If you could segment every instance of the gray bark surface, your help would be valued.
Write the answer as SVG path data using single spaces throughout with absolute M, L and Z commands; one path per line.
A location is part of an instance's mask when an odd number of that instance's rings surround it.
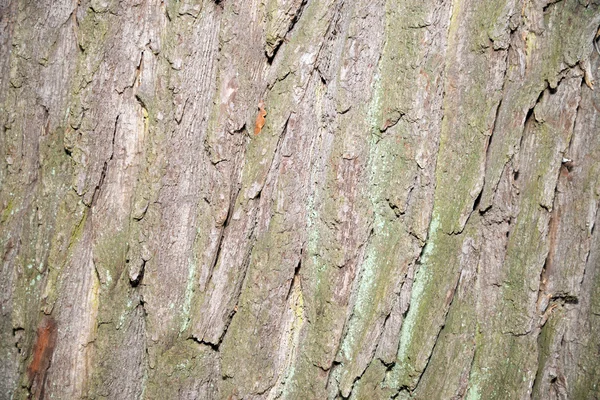
M 0 398 L 75 399 L 600 399 L 600 212 L 600 91 L 593 78 L 600 75 L 600 54 L 593 49 L 600 28 L 600 2 L 593 0 L 56 0 L 3 0 L 0 9 Z

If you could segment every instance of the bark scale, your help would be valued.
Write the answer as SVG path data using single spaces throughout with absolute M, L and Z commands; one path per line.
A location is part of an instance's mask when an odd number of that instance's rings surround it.
M 600 222 L 600 91 L 592 89 L 600 64 L 594 44 L 600 23 L 600 2 L 589 0 L 221 0 L 97 0 L 7 1 L 0 3 L 0 295 L 0 398 L 288 399 L 455 398 L 482 399 L 591 399 L 600 397 L 600 239 L 596 224 Z

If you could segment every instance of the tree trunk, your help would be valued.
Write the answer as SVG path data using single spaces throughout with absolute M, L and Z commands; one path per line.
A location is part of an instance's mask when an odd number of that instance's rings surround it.
M 409 399 L 596 399 L 600 398 L 600 231 L 594 227 L 600 223 L 600 89 L 592 90 L 600 59 L 594 47 L 600 21 L 599 0 L 82 0 L 4 1 L 0 5 L 0 305 L 0 398 L 69 399 Z

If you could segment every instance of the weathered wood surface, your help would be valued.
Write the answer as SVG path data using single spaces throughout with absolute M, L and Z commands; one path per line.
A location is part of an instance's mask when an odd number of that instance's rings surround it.
M 0 10 L 0 398 L 219 399 L 391 399 L 597 399 L 600 395 L 600 220 L 600 88 L 592 89 L 600 61 L 593 47 L 600 23 L 600 2 L 592 0 L 168 0 L 86 0 L 30 1 L 4 0 Z

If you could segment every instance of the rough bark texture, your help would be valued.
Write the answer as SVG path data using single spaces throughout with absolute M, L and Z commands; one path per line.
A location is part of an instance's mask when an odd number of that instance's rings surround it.
M 588 0 L 80 0 L 0 1 L 0 398 L 71 399 L 388 399 L 599 399 L 600 391 L 600 229 L 600 89 L 592 90 L 600 59 L 593 46 L 600 23 L 600 1 Z

